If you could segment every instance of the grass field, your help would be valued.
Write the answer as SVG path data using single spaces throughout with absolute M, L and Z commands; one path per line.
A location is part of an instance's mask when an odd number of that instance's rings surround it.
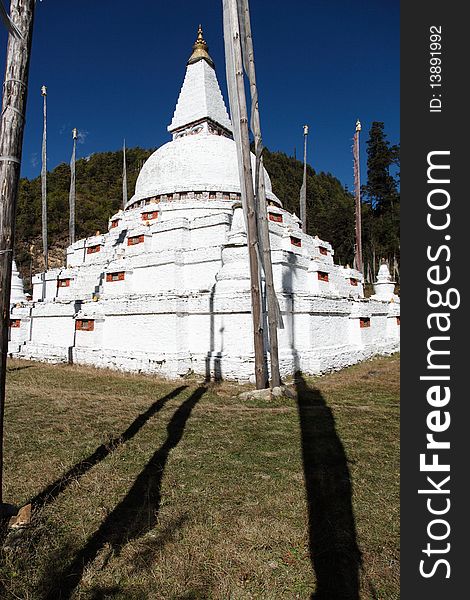
M 7 539 L 0 558 L 0 597 L 25 600 L 98 599 L 228 599 L 397 599 L 399 595 L 399 356 L 373 360 L 318 379 L 297 379 L 298 399 L 241 402 L 237 396 L 241 387 L 226 383 L 208 386 L 194 379 L 172 382 L 75 366 L 56 366 L 16 361 L 9 364 L 5 429 L 5 501 L 18 505 L 33 502 L 33 524 L 16 540 Z

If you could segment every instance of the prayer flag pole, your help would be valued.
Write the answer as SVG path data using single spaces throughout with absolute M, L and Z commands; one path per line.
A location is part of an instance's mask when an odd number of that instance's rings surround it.
M 72 245 L 75 241 L 75 202 L 76 198 L 75 179 L 76 175 L 75 171 L 76 167 L 76 143 L 78 136 L 78 132 L 75 127 L 72 132 L 73 142 L 73 147 L 71 161 L 70 165 L 71 171 L 71 177 L 69 197 L 69 206 L 70 210 L 69 225 L 69 244 Z
M 47 89 L 44 84 L 41 89 L 41 93 L 43 98 L 43 129 L 42 152 L 41 186 L 42 200 L 42 237 L 43 247 L 44 267 L 44 271 L 48 271 L 48 242 L 47 219 Z
M 124 138 L 123 147 L 123 186 L 122 209 L 124 210 L 127 203 L 128 198 L 127 179 L 126 153 L 126 147 L 125 140 Z
M 356 129 L 354 137 L 353 153 L 354 159 L 354 172 L 355 194 L 355 232 L 356 238 L 354 262 L 354 268 L 363 273 L 362 249 L 361 212 L 360 174 L 359 143 L 359 134 L 361 130 L 361 124 L 359 120 L 356 121 Z
M 0 513 L 4 513 L 3 496 L 3 430 L 5 399 L 5 387 L 9 331 L 11 276 L 15 231 L 15 218 L 21 163 L 29 70 L 35 6 L 35 0 L 10 0 L 10 16 L 6 15 L 2 4 L 2 15 L 8 26 L 9 31 L 4 82 L 3 87 L 2 110 L 0 116 Z
M 243 64 L 240 34 L 237 0 L 223 0 L 224 29 L 227 81 L 229 96 L 230 109 L 238 157 L 243 207 L 247 226 L 247 239 L 250 269 L 252 316 L 254 341 L 256 389 L 262 389 L 268 387 L 268 378 L 265 365 L 265 349 L 263 319 L 263 311 L 260 284 L 260 251 L 253 184 L 247 110 L 244 82 Z
M 304 158 L 303 177 L 303 181 L 300 194 L 300 218 L 302 226 L 302 231 L 307 234 L 307 216 L 306 205 L 307 167 L 307 141 L 309 130 L 308 125 L 304 125 L 303 129 L 304 135 Z

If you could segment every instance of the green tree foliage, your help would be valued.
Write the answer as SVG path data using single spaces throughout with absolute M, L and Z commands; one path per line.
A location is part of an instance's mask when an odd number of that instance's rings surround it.
M 355 234 L 354 213 L 354 198 L 342 185 L 337 178 L 328 173 L 316 173 L 312 167 L 307 165 L 307 228 L 310 235 L 317 235 L 322 239 L 330 242 L 334 248 L 336 261 L 342 264 L 352 263 L 354 252 L 354 238 Z M 303 163 L 281 152 L 269 152 L 266 148 L 263 154 L 265 166 L 271 178 L 274 192 L 282 202 L 284 207 L 291 212 L 299 214 L 299 196 L 303 178 Z
M 107 231 L 108 219 L 122 207 L 122 174 L 123 154 L 121 150 L 116 152 L 97 153 L 77 161 L 76 166 L 76 238 L 78 239 L 95 234 L 96 230 Z M 18 265 L 27 282 L 29 278 L 31 257 L 30 250 L 33 244 L 32 272 L 42 269 L 41 214 L 41 182 L 39 177 L 33 180 L 22 179 L 20 183 L 17 209 L 15 254 Z M 51 249 L 51 267 L 58 266 L 64 262 L 64 251 L 68 242 L 70 168 L 63 163 L 48 173 L 47 186 L 49 248 Z M 143 164 L 153 151 L 139 148 L 126 150 L 127 162 L 129 198 L 132 194 L 138 174 Z
M 400 250 L 400 238 L 399 234 L 400 220 L 399 165 L 399 146 L 390 144 L 385 134 L 383 122 L 372 122 L 367 143 L 367 184 L 363 189 L 363 198 L 366 204 L 363 215 L 364 228 L 363 235 L 364 258 L 365 264 L 378 264 L 381 258 L 385 258 L 392 267 L 395 261 L 399 264 Z

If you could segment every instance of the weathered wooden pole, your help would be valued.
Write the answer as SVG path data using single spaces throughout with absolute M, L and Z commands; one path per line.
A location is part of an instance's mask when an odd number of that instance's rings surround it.
M 18 39 L 21 39 L 22 37 L 21 33 L 18 28 L 13 22 L 3 4 L 3 0 L 0 0 L 0 15 L 3 22 L 8 32 L 13 35 Z
M 32 243 L 29 248 L 30 265 L 29 280 L 29 286 L 31 294 L 32 296 L 33 286 L 32 280 L 33 274 L 33 263 L 34 251 L 35 247 Z
M 127 176 L 126 153 L 126 147 L 125 140 L 124 138 L 123 147 L 123 174 L 122 205 L 122 209 L 124 210 L 127 203 L 128 197 L 127 180 Z
M 78 132 L 75 127 L 72 132 L 73 140 L 73 147 L 71 160 L 70 164 L 71 172 L 71 176 L 69 198 L 69 208 L 70 212 L 69 219 L 69 245 L 73 244 L 75 241 L 75 201 L 76 197 L 75 180 L 76 175 L 75 171 L 76 167 L 76 143 L 78 136 Z
M 22 151 L 27 95 L 27 89 L 35 6 L 35 0 L 11 0 L 10 17 L 12 23 L 20 35 L 10 33 L 8 39 L 5 75 L 3 86 L 2 112 L 0 118 L 0 504 L 3 504 L 3 429 L 5 398 L 5 386 L 8 345 L 12 258 L 15 233 L 15 217 Z
M 248 0 L 239 0 L 239 12 L 243 54 L 245 61 L 245 67 L 250 83 L 251 105 L 251 127 L 254 138 L 256 161 L 255 186 L 259 234 L 262 251 L 262 260 L 265 277 L 268 313 L 268 324 L 270 348 L 271 386 L 276 387 L 281 385 L 279 362 L 277 329 L 281 320 L 278 300 L 275 292 L 272 265 L 269 232 L 263 160 L 262 154 L 263 149 L 261 129 L 253 43 L 249 5 Z
M 42 198 L 42 239 L 43 245 L 44 271 L 48 271 L 48 242 L 47 219 L 47 90 L 46 86 L 42 86 L 41 91 L 43 98 L 43 129 L 42 152 L 41 186 Z
M 354 268 L 363 273 L 362 247 L 362 234 L 361 211 L 360 175 L 359 141 L 359 134 L 361 130 L 361 124 L 359 120 L 357 120 L 353 146 L 354 166 L 355 199 L 355 232 L 356 238 L 354 262 Z
M 398 265 L 398 262 L 396 257 L 396 253 L 394 251 L 393 260 L 393 278 L 397 280 L 399 280 L 400 276 Z
M 307 180 L 307 141 L 309 129 L 308 125 L 304 125 L 303 129 L 304 135 L 304 151 L 303 174 L 303 181 L 300 193 L 300 218 L 302 226 L 302 231 L 307 234 L 307 217 L 306 202 Z
M 224 28 L 227 79 L 231 116 L 237 150 L 242 197 L 247 227 L 247 236 L 250 270 L 252 315 L 254 339 L 255 367 L 255 377 L 257 390 L 268 386 L 268 378 L 265 366 L 265 350 L 263 324 L 263 311 L 260 284 L 259 246 L 252 173 L 247 110 L 244 83 L 243 65 L 238 14 L 237 0 L 223 0 Z

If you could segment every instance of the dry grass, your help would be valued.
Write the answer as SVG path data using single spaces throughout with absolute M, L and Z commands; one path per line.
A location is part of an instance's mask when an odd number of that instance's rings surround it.
M 309 599 L 317 586 L 322 592 L 318 599 L 338 597 L 339 584 L 328 580 L 332 572 L 359 577 L 361 598 L 398 599 L 399 498 L 398 465 L 398 357 L 377 359 L 325 377 L 308 380 L 303 401 L 282 400 L 241 404 L 237 396 L 240 387 L 227 384 L 206 387 L 195 380 L 172 382 L 81 367 L 12 362 L 9 367 L 5 451 L 5 501 L 21 505 L 32 499 L 35 507 L 33 526 L 1 553 L 0 592 L 1 598 L 42 599 L 202 599 Z M 327 522 L 331 536 L 322 529 Z M 359 597 L 353 588 L 349 597 Z

